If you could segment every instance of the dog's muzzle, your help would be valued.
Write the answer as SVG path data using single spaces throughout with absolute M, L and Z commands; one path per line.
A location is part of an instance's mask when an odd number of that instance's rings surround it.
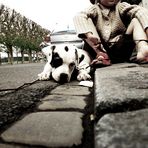
M 59 79 L 59 83 L 62 84 L 67 83 L 69 81 L 68 74 L 64 73 L 61 73 Z

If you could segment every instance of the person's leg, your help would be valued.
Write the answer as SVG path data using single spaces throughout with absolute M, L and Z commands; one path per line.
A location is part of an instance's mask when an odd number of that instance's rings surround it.
M 137 59 L 139 62 L 143 62 L 144 61 L 148 62 L 148 42 L 147 42 L 143 40 L 148 40 L 148 39 L 141 25 L 137 19 L 135 18 L 133 19 L 132 20 L 127 29 L 126 34 L 132 34 L 133 36 L 133 40 L 135 41 L 137 52 Z
M 123 36 L 122 34 L 117 42 L 116 42 L 111 46 L 109 52 L 108 50 L 108 54 L 110 58 L 112 63 L 116 63 L 129 62 L 135 47 L 135 43 L 134 43 L 132 35 L 128 34 L 123 34 Z

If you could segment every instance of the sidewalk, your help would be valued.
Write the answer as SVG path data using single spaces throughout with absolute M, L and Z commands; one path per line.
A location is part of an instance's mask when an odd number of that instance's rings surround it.
M 127 64 L 119 64 L 97 70 L 95 74 L 95 108 L 97 120 L 95 127 L 95 148 L 148 148 L 148 65 L 141 66 L 134 64 Z
M 78 85 L 80 83 L 76 81 L 63 85 L 59 85 L 51 81 L 40 81 L 24 89 L 9 95 L 1 97 L 1 100 L 11 100 L 13 97 L 15 101 L 10 103 L 9 114 L 4 116 L 2 121 L 5 122 L 8 118 L 10 123 L 1 130 L 0 148 L 41 148 L 45 147 L 52 148 L 52 147 L 59 148 L 63 147 L 78 148 L 147 148 L 148 144 L 148 102 L 148 65 L 127 64 L 125 63 L 122 64 L 118 64 L 103 68 L 100 68 L 95 71 L 94 88 L 95 89 Z M 17 115 L 21 114 L 21 116 L 14 116 L 18 120 L 14 122 L 10 114 L 15 111 Z M 91 115 L 95 112 L 96 117 L 95 124 Z M 22 106 L 25 111 L 21 112 Z M 17 106 L 15 102 L 18 102 Z M 2 109 L 5 109 L 4 105 Z

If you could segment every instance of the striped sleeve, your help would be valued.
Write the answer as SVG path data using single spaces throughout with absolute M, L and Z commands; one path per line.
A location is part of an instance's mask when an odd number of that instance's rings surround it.
M 83 38 L 85 33 L 90 32 L 91 32 L 95 35 L 98 36 L 97 33 L 96 29 L 92 21 L 97 15 L 97 12 L 94 5 L 90 7 L 84 11 L 78 13 L 74 16 L 73 20 L 76 31 L 79 37 Z

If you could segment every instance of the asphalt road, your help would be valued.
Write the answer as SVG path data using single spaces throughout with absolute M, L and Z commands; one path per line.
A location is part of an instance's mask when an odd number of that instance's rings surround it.
M 22 64 L 8 65 L 0 66 L 0 89 L 4 89 L 15 88 L 20 86 L 24 84 L 25 83 L 27 83 L 33 81 L 37 79 L 37 74 L 41 72 L 42 72 L 43 68 L 45 63 L 31 63 L 27 64 Z

